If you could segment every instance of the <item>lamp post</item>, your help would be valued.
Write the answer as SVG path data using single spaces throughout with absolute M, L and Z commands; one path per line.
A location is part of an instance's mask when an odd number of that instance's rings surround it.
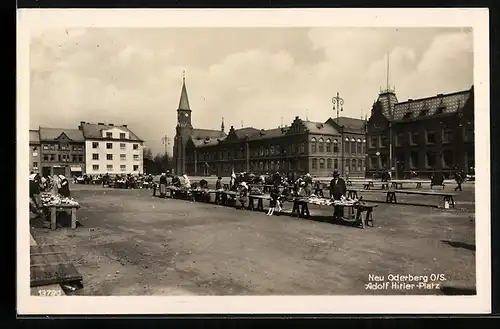
M 379 176 L 380 172 L 380 152 L 378 151 L 376 152 L 377 160 L 377 176 Z
M 336 111 L 336 122 L 338 126 L 339 124 L 339 111 L 343 111 L 344 99 L 339 96 L 339 92 L 337 92 L 336 96 L 332 98 L 333 110 Z M 340 162 L 340 166 L 341 172 L 339 173 L 343 174 L 344 170 L 343 164 L 344 150 L 344 143 L 343 139 L 344 131 L 344 127 L 340 125 L 341 129 L 341 138 L 340 138 L 342 150 L 342 157 L 340 160 L 338 157 L 338 162 Z

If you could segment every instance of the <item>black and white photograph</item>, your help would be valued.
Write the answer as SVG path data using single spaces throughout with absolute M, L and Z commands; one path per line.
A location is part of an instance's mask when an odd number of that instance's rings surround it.
M 154 10 L 150 12 L 86 10 L 18 10 L 18 158 L 18 312 L 60 314 L 137 313 L 234 313 L 242 312 L 359 313 L 484 313 L 490 310 L 489 92 L 488 11 L 480 9 L 367 9 L 303 10 Z M 164 297 L 164 302 L 154 302 L 151 298 Z

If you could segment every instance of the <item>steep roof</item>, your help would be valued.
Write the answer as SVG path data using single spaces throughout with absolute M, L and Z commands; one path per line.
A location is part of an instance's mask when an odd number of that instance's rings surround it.
M 38 130 L 29 130 L 29 143 L 32 144 L 38 144 L 40 143 L 40 139 L 39 132 Z
M 39 135 L 40 141 L 54 141 L 64 133 L 71 141 L 78 142 L 84 142 L 85 140 L 82 131 L 77 129 L 57 128 L 49 128 L 39 127 Z
M 364 132 L 365 122 L 365 120 L 355 118 L 345 117 L 339 117 L 337 122 L 337 118 L 333 120 L 340 126 L 344 126 L 344 131 L 347 132 L 355 132 L 359 133 L 360 132 Z
M 260 140 L 274 138 L 279 137 L 285 135 L 284 130 L 281 128 L 274 128 L 272 129 L 266 129 L 258 130 L 258 132 L 252 136 L 249 137 L 249 140 Z
M 465 105 L 472 93 L 472 87 L 471 89 L 447 94 L 440 94 L 435 96 L 401 102 L 395 105 L 393 119 L 395 121 L 409 120 L 425 116 L 426 117 L 441 114 L 447 114 L 454 113 L 462 109 Z
M 259 129 L 252 127 L 244 127 L 246 128 L 235 129 L 234 131 L 236 135 L 239 139 L 242 139 L 248 136 L 249 137 L 259 133 L 260 131 Z
M 386 90 L 382 92 L 381 92 L 378 97 L 378 102 L 380 103 L 382 110 L 382 114 L 389 119 L 390 119 L 394 111 L 394 107 L 398 102 L 398 100 L 394 91 L 392 90 Z
M 193 138 L 193 136 L 191 136 L 191 140 L 195 147 L 198 148 L 212 146 L 218 145 L 220 140 L 221 141 L 223 140 L 227 137 L 211 138 Z
M 227 135 L 220 130 L 204 129 L 193 129 L 191 135 L 193 138 L 198 139 L 198 138 L 205 139 L 206 137 L 213 138 L 218 138 L 226 136 Z
M 140 138 L 131 131 L 128 127 L 124 125 L 120 126 L 119 125 L 99 124 L 95 124 L 86 122 L 82 122 L 80 125 L 83 136 L 87 139 L 106 139 L 102 135 L 102 130 L 106 130 L 116 128 L 120 129 L 124 131 L 129 132 L 130 136 L 129 140 L 140 142 L 144 142 Z
M 324 134 L 333 135 L 338 134 L 338 132 L 334 127 L 329 124 L 321 122 L 317 122 L 307 121 L 302 120 L 302 122 L 304 126 L 310 133 L 319 134 Z
M 185 82 L 185 78 L 183 78 L 183 82 L 180 99 L 178 109 L 181 110 L 190 110 L 190 107 L 188 97 L 187 90 Z

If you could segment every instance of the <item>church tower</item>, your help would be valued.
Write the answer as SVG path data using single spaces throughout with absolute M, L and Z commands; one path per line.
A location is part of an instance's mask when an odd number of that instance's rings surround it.
M 184 74 L 183 75 L 183 81 L 179 103 L 177 111 L 177 118 L 176 133 L 174 141 L 174 149 L 175 173 L 177 176 L 186 173 L 186 145 L 192 133 L 191 112 L 192 112 L 190 108 Z

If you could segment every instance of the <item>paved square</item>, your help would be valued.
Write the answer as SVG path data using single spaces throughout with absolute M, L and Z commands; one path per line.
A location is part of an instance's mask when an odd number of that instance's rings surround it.
M 390 274 L 411 275 L 444 274 L 447 280 L 459 280 L 475 286 L 475 264 L 474 185 L 469 183 L 457 198 L 457 208 L 448 210 L 425 207 L 379 204 L 374 214 L 375 226 L 363 229 L 327 222 L 332 208 L 311 207 L 311 213 L 316 219 L 298 219 L 285 215 L 269 217 L 262 213 L 238 210 L 216 205 L 152 197 L 152 190 L 123 190 L 84 185 L 72 185 L 72 194 L 82 207 L 78 212 L 79 227 L 75 230 L 63 228 L 53 231 L 46 229 L 38 220 L 32 220 L 31 230 L 36 242 L 62 245 L 82 275 L 84 288 L 76 293 L 82 295 L 336 295 L 377 294 L 442 294 L 437 289 L 384 290 L 365 290 L 370 275 L 386 276 Z M 437 204 L 442 201 L 432 197 L 428 202 Z M 290 210 L 292 205 L 286 202 L 285 209 Z

